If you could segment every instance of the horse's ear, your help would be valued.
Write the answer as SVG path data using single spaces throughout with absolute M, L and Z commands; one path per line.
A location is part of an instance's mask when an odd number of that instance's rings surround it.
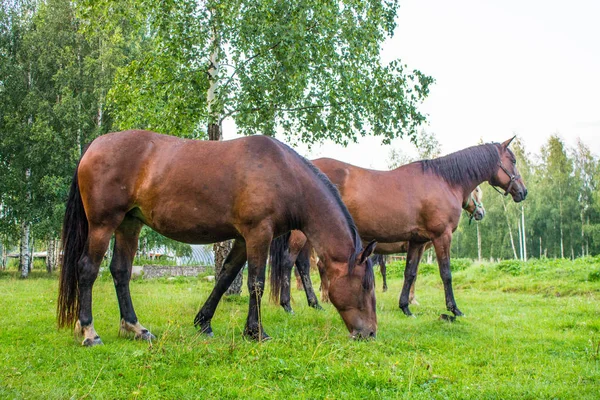
M 363 250 L 360 257 L 360 264 L 362 264 L 373 252 L 376 246 L 377 242 L 373 239 Z
M 510 144 L 516 137 L 516 135 L 502 143 L 502 145 L 503 149 L 507 149 Z

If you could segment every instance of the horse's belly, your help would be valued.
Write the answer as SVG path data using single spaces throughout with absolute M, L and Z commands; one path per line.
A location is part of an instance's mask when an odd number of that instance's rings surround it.
M 240 237 L 239 233 L 231 223 L 227 221 L 223 213 L 215 213 L 208 210 L 202 210 L 196 209 L 187 210 L 185 206 L 181 207 L 162 209 L 159 207 L 149 212 L 139 209 L 139 218 L 148 226 L 157 232 L 165 236 L 178 241 L 194 244 L 205 244 L 223 241 Z

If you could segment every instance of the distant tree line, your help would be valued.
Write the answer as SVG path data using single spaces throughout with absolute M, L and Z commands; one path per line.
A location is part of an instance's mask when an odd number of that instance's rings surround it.
M 452 253 L 455 257 L 516 259 L 539 258 L 572 258 L 600 254 L 600 163 L 597 155 L 579 139 L 573 148 L 568 147 L 558 135 L 552 135 L 537 154 L 530 153 L 519 139 L 512 144 L 517 160 L 517 166 L 527 186 L 529 194 L 525 202 L 516 204 L 495 192 L 489 184 L 482 185 L 486 217 L 476 226 L 469 226 L 468 218 L 463 218 L 454 236 Z M 480 239 L 476 238 L 478 228 Z

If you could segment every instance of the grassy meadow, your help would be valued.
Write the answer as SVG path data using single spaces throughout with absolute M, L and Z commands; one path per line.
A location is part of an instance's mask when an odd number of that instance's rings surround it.
M 131 282 L 133 300 L 141 322 L 159 338 L 152 344 L 118 337 L 119 312 L 111 278 L 104 272 L 94 287 L 94 324 L 105 345 L 84 349 L 68 330 L 56 330 L 55 313 L 58 278 L 36 270 L 28 280 L 18 280 L 16 271 L 0 272 L 0 399 L 43 399 L 266 398 L 380 398 L 591 399 L 600 398 L 600 257 L 571 261 L 544 260 L 525 263 L 508 261 L 498 264 L 474 264 L 455 262 L 454 285 L 458 307 L 467 315 L 453 323 L 438 319 L 445 310 L 442 283 L 434 266 L 424 265 L 417 281 L 417 297 L 421 305 L 411 307 L 417 318 L 406 318 L 397 307 L 402 267 L 396 263 L 390 266 L 389 292 L 381 293 L 381 280 L 377 272 L 378 335 L 375 341 L 352 341 L 335 309 L 329 304 L 320 312 L 307 307 L 303 293 L 293 289 L 295 315 L 288 315 L 279 307 L 263 300 L 263 324 L 274 340 L 264 343 L 247 342 L 241 335 L 247 311 L 247 294 L 223 300 L 213 321 L 215 337 L 210 339 L 196 333 L 192 320 L 213 285 L 202 278 L 139 280 Z

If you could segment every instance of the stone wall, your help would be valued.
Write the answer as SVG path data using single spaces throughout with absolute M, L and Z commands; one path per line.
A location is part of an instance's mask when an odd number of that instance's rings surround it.
M 171 277 L 182 276 L 186 277 L 195 276 L 204 273 L 213 269 L 213 267 L 209 266 L 170 266 L 148 265 L 144 265 L 142 268 L 143 275 L 142 275 L 144 279 L 149 279 L 161 277 Z

